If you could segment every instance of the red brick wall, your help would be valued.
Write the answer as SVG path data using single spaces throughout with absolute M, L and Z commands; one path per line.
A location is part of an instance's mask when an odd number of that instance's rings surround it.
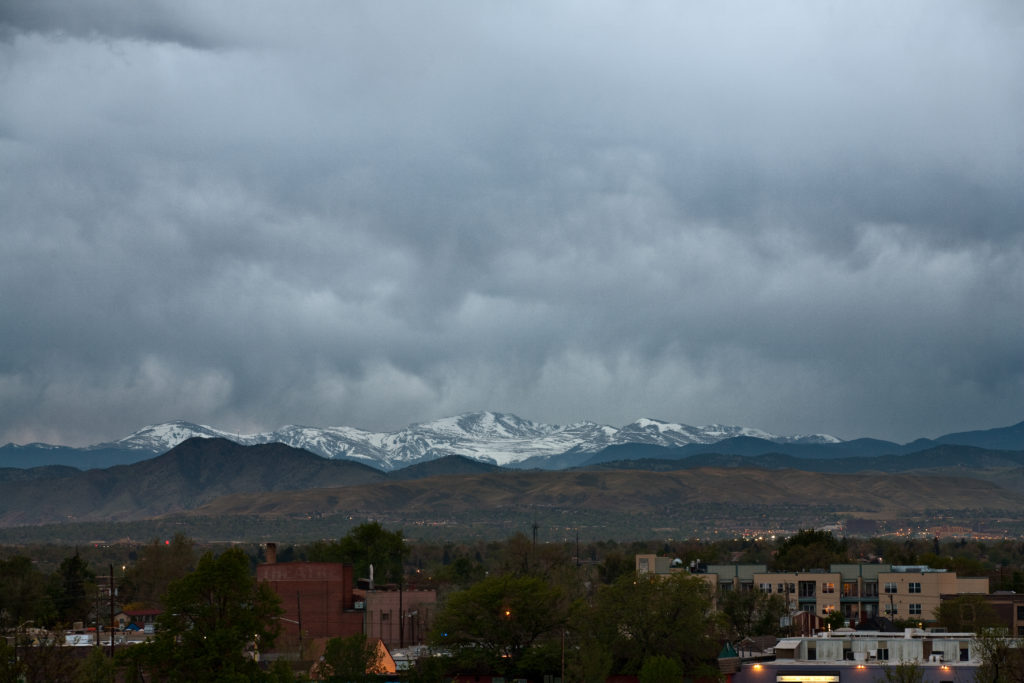
M 330 637 L 345 637 L 362 632 L 363 612 L 354 612 L 354 601 L 352 591 L 352 579 L 353 569 L 351 565 L 338 563 L 295 563 L 267 564 L 257 566 L 257 580 L 267 582 L 281 599 L 281 605 L 284 611 L 282 622 L 282 634 L 286 636 L 298 636 L 298 625 L 292 622 L 302 620 L 303 638 Z

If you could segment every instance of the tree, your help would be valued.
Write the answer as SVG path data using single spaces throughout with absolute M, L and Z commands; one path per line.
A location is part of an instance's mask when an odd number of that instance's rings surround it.
M 319 666 L 321 675 L 339 679 L 352 683 L 375 680 L 375 675 L 383 672 L 381 665 L 382 656 L 378 648 L 378 643 L 369 641 L 365 635 L 360 633 L 346 638 L 332 638 L 327 642 L 322 661 Z
M 88 657 L 80 662 L 77 668 L 75 679 L 76 683 L 108 683 L 114 679 L 115 668 L 113 662 L 104 652 L 102 647 L 93 647 Z
M 831 532 L 809 529 L 805 530 L 801 529 L 795 535 L 785 539 L 779 545 L 774 564 L 775 570 L 785 570 L 796 571 L 817 568 L 827 568 L 833 563 L 847 561 L 847 541 L 835 539 Z
M 1018 683 L 1024 680 L 1024 653 L 1020 639 L 1007 637 L 1005 628 L 983 628 L 978 631 L 972 644 L 974 650 L 980 660 L 980 664 L 975 673 L 975 682 L 980 683 Z
M 56 610 L 56 617 L 62 624 L 70 624 L 78 620 L 84 620 L 94 605 L 91 597 L 95 575 L 76 551 L 74 555 L 63 560 L 53 577 L 51 590 Z
M 249 571 L 249 558 L 241 549 L 233 548 L 218 557 L 208 552 L 201 557 L 194 572 L 170 584 L 163 600 L 165 611 L 159 618 L 157 637 L 149 644 L 131 648 L 141 651 L 141 665 L 157 676 L 171 680 L 217 681 L 224 680 L 251 680 L 259 677 L 259 667 L 247 651 L 255 645 L 262 649 L 272 647 L 280 627 L 277 617 L 282 613 L 278 598 L 267 584 L 256 581 Z
M 922 666 L 914 661 L 902 661 L 895 665 L 883 664 L 882 667 L 883 675 L 886 683 L 924 683 L 924 670 Z
M 780 620 L 786 613 L 787 609 L 784 597 L 751 590 L 753 591 L 732 591 L 724 593 L 719 599 L 719 609 L 730 632 L 731 641 L 736 642 L 750 636 L 763 635 L 777 635 L 780 630 Z
M 379 522 L 368 522 L 354 528 L 337 542 L 318 542 L 313 544 L 306 554 L 311 562 L 346 562 L 354 565 L 355 578 L 369 577 L 369 566 L 373 564 L 375 581 L 379 583 L 402 583 L 404 575 L 404 562 L 410 552 L 401 531 L 388 532 Z
M 842 612 L 837 610 L 833 610 L 827 614 L 824 620 L 825 624 L 830 630 L 834 630 L 845 627 L 846 623 L 846 620 Z
M 936 620 L 951 632 L 978 632 L 987 628 L 997 628 L 1001 622 L 992 605 L 981 595 L 966 594 L 942 600 L 935 615 Z
M 646 659 L 639 673 L 639 683 L 669 683 L 673 681 L 682 681 L 683 677 L 683 671 L 681 666 L 676 660 L 664 655 L 655 655 Z
M 642 576 L 638 577 L 623 576 L 612 585 L 599 588 L 592 608 L 577 611 L 571 630 L 574 641 L 593 640 L 613 656 L 612 673 L 636 675 L 648 657 L 662 655 L 678 660 L 687 676 L 715 675 L 717 671 L 718 635 L 719 626 L 713 613 L 710 590 L 702 579 L 684 574 L 678 574 L 667 577 Z
M 502 674 L 519 673 L 529 668 L 557 667 L 560 630 L 567 619 L 567 607 L 562 590 L 537 577 L 507 575 L 487 578 L 468 589 L 451 595 L 435 621 L 431 639 L 434 644 L 451 650 L 461 664 Z
M 148 607 L 160 607 L 161 599 L 171 583 L 187 575 L 195 567 L 195 553 L 192 540 L 179 533 L 167 542 L 154 539 L 140 551 L 139 559 L 126 570 L 123 583 L 125 602 L 136 602 Z
M 1 628 L 19 630 L 30 620 L 36 626 L 46 625 L 52 621 L 54 614 L 52 599 L 47 590 L 47 579 L 34 565 L 30 558 L 23 556 L 14 556 L 7 560 L 0 560 L 0 614 L 3 622 Z

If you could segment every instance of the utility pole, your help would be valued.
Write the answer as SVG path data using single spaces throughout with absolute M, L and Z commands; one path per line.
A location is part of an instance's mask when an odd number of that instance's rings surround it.
M 297 607 L 297 621 L 298 631 L 299 653 L 299 658 L 301 661 L 303 654 L 303 642 L 302 627 L 301 604 L 301 593 L 297 591 L 296 595 Z
M 110 632 L 110 656 L 113 661 L 115 648 L 114 635 L 114 586 L 113 567 L 111 563 L 109 566 L 109 586 Z

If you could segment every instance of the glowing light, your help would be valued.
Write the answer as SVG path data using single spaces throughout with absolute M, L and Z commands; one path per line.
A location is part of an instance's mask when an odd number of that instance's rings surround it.
M 754 664 L 753 666 L 753 670 L 756 671 L 761 671 L 763 667 L 762 666 L 761 664 Z

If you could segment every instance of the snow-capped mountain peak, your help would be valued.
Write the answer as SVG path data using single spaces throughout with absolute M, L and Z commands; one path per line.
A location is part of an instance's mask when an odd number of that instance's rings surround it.
M 776 436 L 760 430 L 734 426 L 712 425 L 697 427 L 647 418 L 642 418 L 620 428 L 585 421 L 563 426 L 538 423 L 509 414 L 489 412 L 472 412 L 429 422 L 414 424 L 395 432 L 372 432 L 344 426 L 323 428 L 291 425 L 266 433 L 243 435 L 182 421 L 170 422 L 146 427 L 123 439 L 103 446 L 164 452 L 191 437 L 226 438 L 245 445 L 278 442 L 311 451 L 324 457 L 354 459 L 389 471 L 419 461 L 456 454 L 505 466 L 533 458 L 547 459 L 571 451 L 579 453 L 596 452 L 613 444 L 644 443 L 671 447 L 692 444 L 708 444 L 738 436 L 749 436 L 785 443 L 834 443 L 840 440 L 826 435 Z

